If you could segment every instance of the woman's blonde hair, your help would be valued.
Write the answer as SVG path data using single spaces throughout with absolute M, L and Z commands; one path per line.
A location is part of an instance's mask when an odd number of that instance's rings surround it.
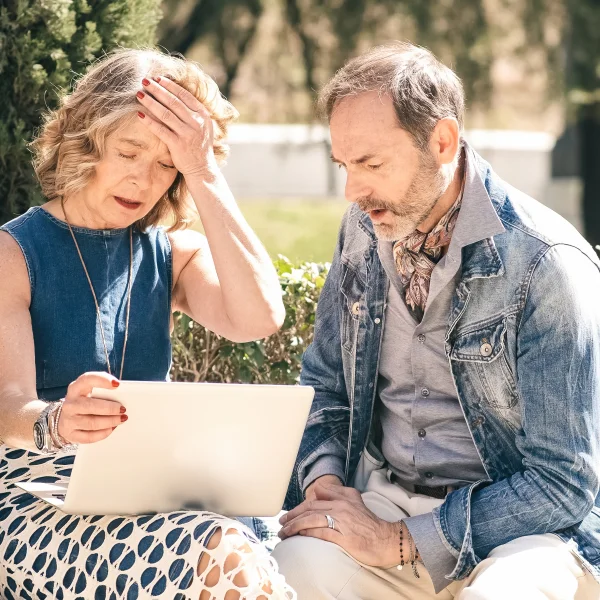
M 32 144 L 34 156 L 33 164 L 44 195 L 48 200 L 63 199 L 83 189 L 94 177 L 95 167 L 103 156 L 106 139 L 138 111 L 140 106 L 135 97 L 143 77 L 168 77 L 193 94 L 206 108 L 212 117 L 214 130 L 214 152 L 218 161 L 224 161 L 229 149 L 224 142 L 229 125 L 238 115 L 237 111 L 221 94 L 215 82 L 193 62 L 152 49 L 119 49 L 101 58 L 76 83 L 73 92 L 62 97 L 59 108 L 46 114 L 42 128 Z M 174 183 L 151 211 L 137 225 L 142 229 L 161 223 L 169 223 L 172 231 L 187 227 L 193 219 L 194 211 L 183 176 L 179 172 Z

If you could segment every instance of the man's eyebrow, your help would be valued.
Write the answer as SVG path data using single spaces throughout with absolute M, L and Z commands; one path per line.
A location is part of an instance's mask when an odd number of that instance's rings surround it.
M 375 155 L 373 154 L 366 154 L 357 159 L 354 159 L 350 161 L 353 164 L 363 164 L 368 161 L 375 157 Z M 343 164 L 341 160 L 336 159 L 332 153 L 330 156 L 332 161 L 335 163 Z
M 141 141 L 135 139 L 127 138 L 119 138 L 118 141 L 121 142 L 129 144 L 142 149 L 148 149 L 148 148 L 147 144 Z

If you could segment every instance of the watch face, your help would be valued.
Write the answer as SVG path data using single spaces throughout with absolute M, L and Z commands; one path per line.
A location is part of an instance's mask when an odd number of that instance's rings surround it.
M 44 446 L 44 438 L 45 438 L 42 426 L 36 422 L 33 429 L 34 437 L 34 441 L 36 446 L 39 450 L 43 450 Z

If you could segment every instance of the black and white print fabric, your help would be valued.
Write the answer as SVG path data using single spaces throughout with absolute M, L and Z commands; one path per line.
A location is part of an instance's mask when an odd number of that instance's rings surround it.
M 237 521 L 207 512 L 195 511 L 133 517 L 95 516 L 86 517 L 67 515 L 15 487 L 15 482 L 32 481 L 51 483 L 69 478 L 74 458 L 73 452 L 45 456 L 0 445 L 0 597 L 9 600 L 25 599 L 92 600 L 133 600 L 151 598 L 167 598 L 171 600 L 198 600 L 202 591 L 209 592 L 211 600 L 223 600 L 229 590 L 238 591 L 240 599 L 249 600 L 261 597 L 277 600 L 291 600 L 297 596 L 286 584 L 266 549 L 246 526 Z M 242 568 L 254 577 L 243 588 L 236 585 L 236 576 Z M 212 534 L 220 528 L 223 534 L 217 547 L 209 550 L 207 546 Z M 216 583 L 207 588 L 206 580 L 211 572 L 219 574 Z M 233 555 L 240 557 L 235 568 L 227 567 L 226 560 Z M 199 560 L 204 555 L 209 555 L 208 565 L 199 572 Z

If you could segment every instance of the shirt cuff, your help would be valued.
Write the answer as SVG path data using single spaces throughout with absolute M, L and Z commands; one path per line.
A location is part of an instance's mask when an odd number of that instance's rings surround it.
M 302 488 L 303 494 L 306 490 L 306 488 L 318 478 L 324 475 L 335 475 L 344 483 L 344 461 L 338 457 L 330 455 L 326 455 L 320 457 L 310 466 L 302 483 Z
M 436 594 L 448 586 L 452 582 L 444 576 L 454 571 L 458 560 L 450 553 L 443 543 L 435 526 L 432 512 L 416 516 L 403 519 L 414 541 L 415 545 L 432 580 Z

